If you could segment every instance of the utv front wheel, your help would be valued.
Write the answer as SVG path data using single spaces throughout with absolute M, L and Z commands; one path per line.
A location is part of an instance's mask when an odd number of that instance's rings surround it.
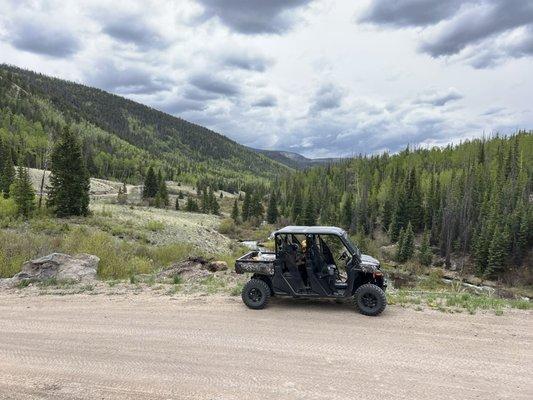
M 242 291 L 242 300 L 249 308 L 254 309 L 260 309 L 264 308 L 267 304 L 270 297 L 270 289 L 268 285 L 264 281 L 257 279 L 251 279 L 244 287 Z
M 376 285 L 372 284 L 364 284 L 356 290 L 353 298 L 355 305 L 360 312 L 365 315 L 370 316 L 376 316 L 380 314 L 385 309 L 386 305 L 386 297 L 384 292 L 381 288 Z

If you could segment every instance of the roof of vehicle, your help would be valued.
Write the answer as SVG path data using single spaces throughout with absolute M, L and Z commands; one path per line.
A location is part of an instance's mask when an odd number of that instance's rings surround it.
M 273 233 L 278 234 L 328 234 L 341 236 L 347 233 L 342 229 L 338 227 L 328 226 L 287 226 Z

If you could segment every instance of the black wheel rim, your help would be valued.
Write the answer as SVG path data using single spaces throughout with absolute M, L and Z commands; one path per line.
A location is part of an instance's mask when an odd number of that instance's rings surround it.
M 376 307 L 378 303 L 378 299 L 374 294 L 370 293 L 365 293 L 361 298 L 361 303 L 366 307 L 371 309 Z
M 254 303 L 258 303 L 262 300 L 263 294 L 261 290 L 257 288 L 251 288 L 248 292 L 248 298 Z

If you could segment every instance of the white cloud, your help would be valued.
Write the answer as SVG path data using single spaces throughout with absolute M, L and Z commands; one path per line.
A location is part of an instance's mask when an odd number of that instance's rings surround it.
M 517 7 L 494 14 L 503 0 L 477 0 L 442 2 L 433 0 L 365 1 L 279 0 L 255 2 L 247 0 L 183 0 L 179 2 L 160 0 L 135 1 L 117 0 L 65 1 L 45 0 L 29 2 L 0 1 L 0 53 L 4 62 L 102 88 L 206 126 L 246 145 L 298 151 L 310 156 L 334 156 L 376 152 L 386 149 L 396 151 L 408 145 L 441 144 L 492 131 L 510 132 L 516 128 L 533 128 L 533 112 L 530 100 L 533 84 L 532 78 L 533 28 L 528 19 L 528 3 L 511 0 Z

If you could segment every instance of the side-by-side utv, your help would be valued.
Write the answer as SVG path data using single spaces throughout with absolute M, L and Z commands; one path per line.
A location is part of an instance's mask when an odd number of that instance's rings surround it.
M 352 242 L 345 231 L 337 227 L 303 226 L 288 226 L 273 233 L 275 248 L 274 252 L 251 251 L 235 261 L 235 269 L 238 274 L 253 273 L 251 279 L 244 287 L 242 293 L 243 302 L 252 309 L 263 309 L 271 296 L 288 296 L 296 298 L 327 298 L 339 300 L 352 300 L 357 309 L 363 314 L 374 316 L 379 314 L 386 308 L 386 280 L 381 270 L 379 261 L 369 256 L 362 254 Z

